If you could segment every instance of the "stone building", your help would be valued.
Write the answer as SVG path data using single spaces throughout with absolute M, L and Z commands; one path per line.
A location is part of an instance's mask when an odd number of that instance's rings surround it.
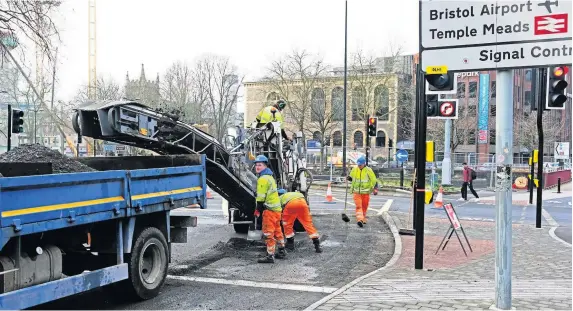
M 393 147 L 394 143 L 397 139 L 397 96 L 395 96 L 398 78 L 396 74 L 375 74 L 370 76 L 374 85 L 369 90 L 354 83 L 348 82 L 347 106 L 347 146 L 361 148 L 365 147 L 367 136 L 365 115 L 378 115 L 378 128 L 376 137 L 372 137 L 370 143 L 373 149 Z M 309 104 L 321 107 L 326 107 L 325 115 L 315 114 L 313 109 L 306 109 L 304 132 L 306 138 L 320 141 L 324 144 L 335 149 L 342 147 L 343 111 L 343 76 L 322 77 L 312 92 Z M 271 105 L 279 99 L 279 94 L 273 88 L 273 83 L 265 80 L 245 83 L 246 98 L 245 105 L 245 125 L 249 125 L 264 106 Z M 290 112 L 288 105 L 286 110 L 283 114 L 286 122 L 285 127 L 288 132 L 295 132 L 300 130 Z M 300 86 L 301 81 L 292 81 L 292 87 Z M 365 113 L 361 113 L 361 107 L 369 107 Z M 322 118 L 328 118 L 329 122 L 325 122 Z M 323 133 L 325 138 L 321 139 Z
M 144 64 L 141 64 L 141 72 L 139 78 L 134 80 L 130 80 L 129 73 L 126 74 L 125 87 L 125 97 L 129 99 L 134 100 L 138 99 L 144 104 L 153 108 L 158 108 L 162 102 L 161 99 L 160 91 L 159 72 L 157 75 L 155 81 L 149 80 L 146 79 Z

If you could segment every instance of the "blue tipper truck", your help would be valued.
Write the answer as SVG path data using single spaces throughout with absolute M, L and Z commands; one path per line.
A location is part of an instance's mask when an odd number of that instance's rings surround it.
M 146 299 L 155 297 L 159 292 L 166 278 L 171 255 L 171 243 L 185 243 L 187 238 L 186 228 L 196 226 L 196 217 L 173 215 L 172 210 L 194 204 L 205 207 L 206 183 L 204 155 L 186 155 L 184 161 L 152 157 L 157 165 L 138 165 L 149 169 L 134 169 L 140 161 L 111 162 L 107 159 L 97 159 L 100 171 L 90 172 L 11 177 L 0 177 L 0 294 L 0 309 L 23 309 L 100 287 L 111 288 L 116 296 Z M 179 162 L 187 165 L 165 164 Z

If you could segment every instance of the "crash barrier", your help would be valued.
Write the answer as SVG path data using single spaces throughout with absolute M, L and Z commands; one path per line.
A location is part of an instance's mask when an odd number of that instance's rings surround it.
M 550 188 L 557 187 L 560 179 L 560 183 L 564 183 L 572 181 L 571 180 L 571 170 L 562 170 L 560 171 L 556 171 L 545 173 L 543 175 L 543 188 L 546 189 Z

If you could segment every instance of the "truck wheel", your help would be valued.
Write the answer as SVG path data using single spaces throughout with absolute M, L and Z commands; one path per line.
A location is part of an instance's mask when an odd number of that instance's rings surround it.
M 245 234 L 247 234 L 249 229 L 249 224 L 234 224 L 233 226 L 236 233 Z
M 130 296 L 139 300 L 145 300 L 157 296 L 166 279 L 168 266 L 168 244 L 162 232 L 158 228 L 150 227 L 143 230 L 138 236 L 134 244 L 128 261 L 129 265 L 129 285 L 128 287 Z

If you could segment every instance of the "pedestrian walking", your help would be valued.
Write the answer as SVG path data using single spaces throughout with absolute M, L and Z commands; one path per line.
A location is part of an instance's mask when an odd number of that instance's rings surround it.
M 286 255 L 284 238 L 281 227 L 281 215 L 282 209 L 277 190 L 277 185 L 272 172 L 268 167 L 268 158 L 263 155 L 258 155 L 255 159 L 255 169 L 259 176 L 257 183 L 257 191 L 255 217 L 260 217 L 261 213 L 263 218 L 262 229 L 266 244 L 267 252 L 267 256 L 258 260 L 258 263 L 274 263 L 276 244 L 278 244 L 278 252 L 275 257 L 278 259 L 284 259 Z
M 377 179 L 372 169 L 366 165 L 366 160 L 364 156 L 362 156 L 356 160 L 357 166 L 352 169 L 349 176 L 346 179 L 351 182 L 351 187 L 350 191 L 353 195 L 353 197 L 356 207 L 356 214 L 357 226 L 362 227 L 367 221 L 367 217 L 366 217 L 370 199 L 370 193 L 374 192 L 377 185 Z
M 308 204 L 303 194 L 299 192 L 288 192 L 284 189 L 279 189 L 278 191 L 283 209 L 283 226 L 286 239 L 286 248 L 289 250 L 294 250 L 294 238 L 295 234 L 294 227 L 294 222 L 298 219 L 313 242 L 317 254 L 322 252 L 320 245 L 319 234 L 313 223 Z
M 476 200 L 479 200 L 479 197 L 473 187 L 473 180 L 477 178 L 476 173 L 473 169 L 468 166 L 466 162 L 464 162 L 463 165 L 463 175 L 462 173 L 463 181 L 461 192 L 462 198 L 458 199 L 461 201 L 466 201 L 468 200 L 467 195 L 468 187 L 474 196 L 475 196 Z

